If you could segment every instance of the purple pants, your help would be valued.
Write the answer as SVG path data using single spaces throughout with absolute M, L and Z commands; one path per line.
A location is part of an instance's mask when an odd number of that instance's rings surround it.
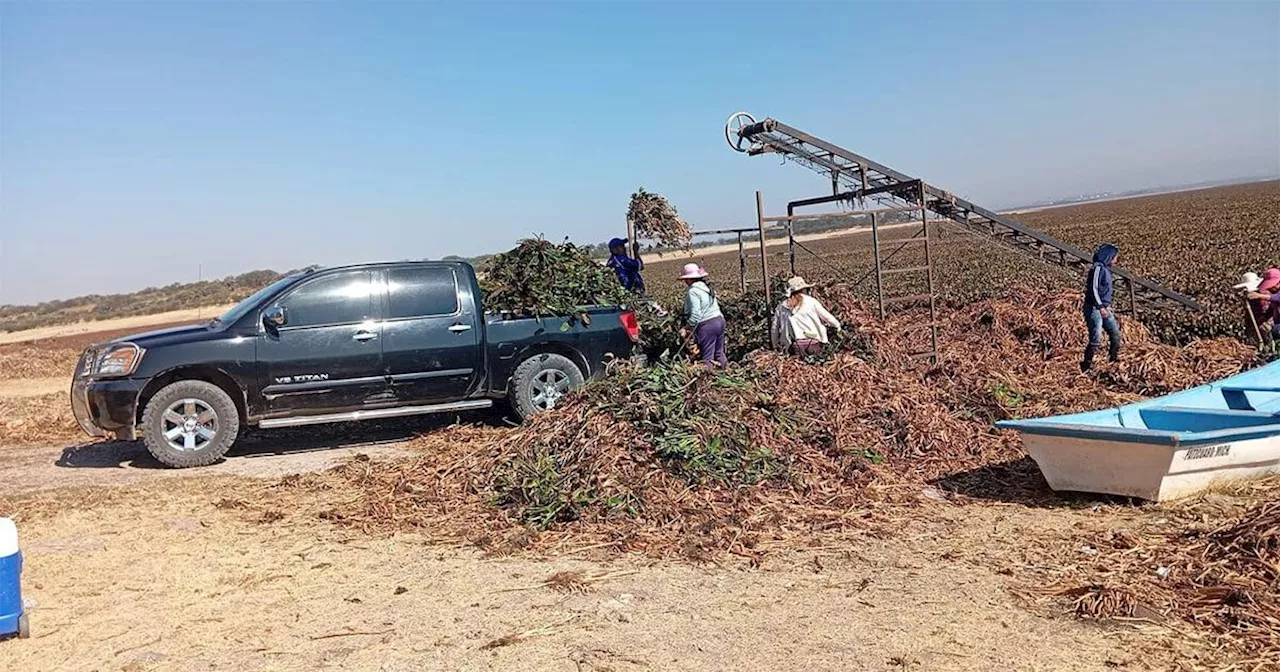
M 723 368 L 727 366 L 727 360 L 725 348 L 725 321 L 723 317 L 716 317 L 703 321 L 694 327 L 694 339 L 699 349 L 704 363 L 710 368 Z
M 823 349 L 823 342 L 812 339 L 799 339 L 792 344 L 792 354 L 799 356 L 816 356 L 821 354 Z

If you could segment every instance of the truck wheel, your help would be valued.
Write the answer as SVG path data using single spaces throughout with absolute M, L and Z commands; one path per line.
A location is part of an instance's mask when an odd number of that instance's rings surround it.
M 239 412 L 233 400 L 220 388 L 210 383 L 196 380 L 187 380 L 173 383 L 163 388 L 150 399 L 143 413 L 143 438 L 149 452 L 160 462 L 170 467 L 181 468 L 209 465 L 221 459 L 237 438 L 239 431 Z
M 539 412 L 553 408 L 560 399 L 568 393 L 583 386 L 585 379 L 581 370 L 570 360 L 562 355 L 547 353 L 542 353 L 531 357 L 519 365 L 513 375 L 511 395 L 514 409 L 521 419 L 525 419 Z

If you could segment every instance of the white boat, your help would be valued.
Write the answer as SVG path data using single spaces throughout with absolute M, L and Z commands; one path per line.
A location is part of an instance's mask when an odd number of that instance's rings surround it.
M 1052 489 L 1131 496 L 1154 501 L 1164 501 L 1188 496 L 1230 481 L 1280 473 L 1280 361 L 1220 381 L 1157 398 L 1103 410 L 1029 420 L 997 422 L 998 427 L 1020 431 L 1024 445 Z

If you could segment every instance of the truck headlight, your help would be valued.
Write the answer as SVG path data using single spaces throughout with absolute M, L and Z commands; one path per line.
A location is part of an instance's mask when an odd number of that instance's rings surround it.
M 134 344 L 123 344 L 108 348 L 101 353 L 94 371 L 94 375 L 107 377 L 114 376 L 128 376 L 136 370 L 144 351 Z

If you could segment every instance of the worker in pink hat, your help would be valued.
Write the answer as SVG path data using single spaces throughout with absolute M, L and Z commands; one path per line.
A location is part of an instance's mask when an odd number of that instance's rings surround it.
M 1270 332 L 1273 341 L 1280 340 L 1280 268 L 1271 268 L 1264 272 L 1256 289 L 1247 293 L 1247 298 L 1260 304 L 1262 308 L 1261 313 L 1255 313 L 1258 317 L 1258 323 L 1261 328 L 1269 321 L 1271 322 Z
M 689 263 L 683 267 L 680 278 L 688 287 L 685 300 L 685 312 L 688 327 L 692 327 L 694 339 L 700 352 L 703 361 L 708 368 L 723 368 L 727 366 L 727 360 L 725 344 L 725 321 L 714 291 L 707 281 L 708 273 L 696 263 Z M 681 331 L 687 335 L 687 328 Z

